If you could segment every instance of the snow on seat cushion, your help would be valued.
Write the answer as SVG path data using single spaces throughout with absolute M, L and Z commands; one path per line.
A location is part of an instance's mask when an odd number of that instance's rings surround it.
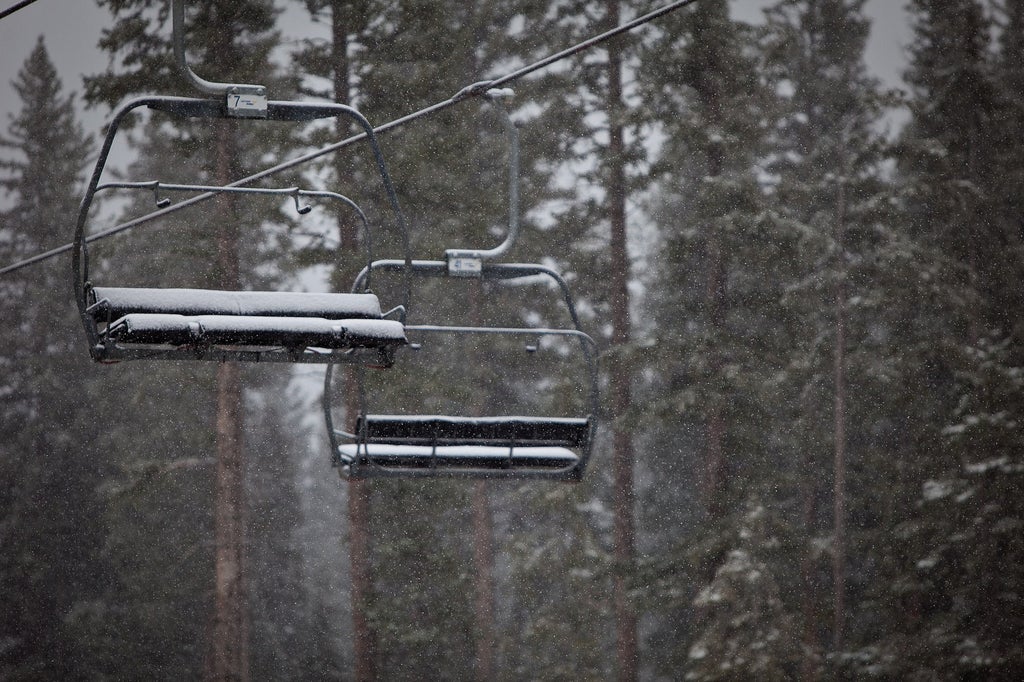
M 171 289 L 96 287 L 90 291 L 91 304 L 101 301 L 106 301 L 94 310 L 93 315 L 98 321 L 115 320 L 134 313 L 190 315 L 217 315 L 299 317 L 315 317 L 331 319 L 381 319 L 382 314 L 379 302 L 375 294 L 232 291 L 197 289 Z
M 358 417 L 357 432 L 361 434 L 365 424 L 367 439 L 371 442 L 410 443 L 422 442 L 443 444 L 457 442 L 501 446 L 509 444 L 542 445 L 583 446 L 589 438 L 590 422 L 587 418 L 532 417 L 526 416 L 470 417 L 431 415 L 377 415 L 371 414 Z
M 261 317 L 253 316 L 148 314 L 138 313 L 124 316 L 109 326 L 107 333 L 119 343 L 127 344 L 180 346 L 189 345 L 214 345 L 284 347 L 314 347 L 336 349 L 359 347 L 385 347 L 407 344 L 403 326 L 399 322 L 387 320 L 348 319 L 338 320 L 304 317 Z
M 346 460 L 373 464 L 384 467 L 425 469 L 434 467 L 448 469 L 562 469 L 575 466 L 580 459 L 573 451 L 559 447 L 516 447 L 511 449 L 507 447 L 468 445 L 431 447 L 427 446 L 384 444 L 347 444 L 339 446 L 339 454 Z

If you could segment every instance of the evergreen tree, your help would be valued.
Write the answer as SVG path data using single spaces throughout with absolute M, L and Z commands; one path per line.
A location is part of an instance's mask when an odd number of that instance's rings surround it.
M 1012 427 L 1022 409 L 1012 387 L 1020 349 L 1015 321 L 1020 305 L 1016 288 L 1021 266 L 1020 235 L 1012 218 L 1006 222 L 1004 193 L 1013 182 L 1013 169 L 1006 164 L 1015 142 L 1004 136 L 1012 118 L 1014 96 L 1005 94 L 1002 78 L 1011 76 L 994 48 L 987 18 L 979 3 L 915 4 L 915 39 L 908 79 L 913 86 L 912 121 L 905 138 L 903 173 L 915 230 L 952 257 L 947 277 L 963 292 L 957 325 L 947 325 L 946 346 L 931 371 L 940 380 L 934 401 L 931 439 L 945 456 L 924 460 L 916 468 L 917 510 L 897 529 L 903 544 L 892 565 L 900 614 L 897 632 L 880 642 L 879 657 L 899 675 L 948 674 L 1013 678 L 1021 668 L 1019 647 L 1003 628 L 1016 628 L 1020 610 L 997 600 L 1016 582 L 991 568 L 993 553 L 1012 563 L 1020 548 L 1006 536 L 1006 521 L 1017 516 L 1012 473 L 1017 450 Z M 1013 38 L 1006 35 L 1001 46 L 1012 54 Z M 1013 6 L 1008 4 L 1008 23 L 1013 23 Z M 996 609 L 1001 616 L 993 621 L 988 615 Z
M 994 147 L 999 137 L 993 134 L 993 120 L 998 101 L 989 46 L 991 25 L 977 0 L 942 2 L 915 0 L 910 6 L 913 13 L 914 41 L 910 48 L 911 60 L 906 79 L 911 88 L 910 104 L 912 119 L 903 137 L 901 172 L 909 202 L 912 235 L 933 243 L 959 267 L 948 278 L 980 296 L 981 305 L 966 322 L 966 328 L 957 330 L 963 340 L 977 340 L 989 327 L 1008 329 L 1014 320 L 1016 278 L 1014 258 L 1019 257 L 1019 236 L 999 232 L 993 214 Z
M 791 378 L 799 434 L 791 441 L 794 462 L 801 462 L 793 492 L 800 495 L 801 518 L 792 520 L 803 526 L 801 605 L 805 645 L 810 653 L 818 649 L 823 626 L 824 586 L 832 584 L 832 647 L 842 649 L 848 618 L 845 604 L 850 600 L 846 575 L 865 576 L 862 565 L 846 570 L 850 557 L 864 554 L 850 551 L 846 529 L 847 521 L 864 519 L 860 488 L 876 485 L 876 476 L 858 482 L 858 474 L 867 464 L 872 471 L 885 470 L 884 444 L 872 434 L 886 418 L 880 407 L 890 377 L 884 369 L 901 350 L 883 342 L 871 330 L 884 319 L 886 310 L 904 310 L 901 292 L 891 273 L 880 267 L 884 254 L 901 248 L 889 226 L 897 215 L 890 209 L 892 193 L 882 174 L 888 145 L 878 129 L 886 99 L 864 69 L 863 58 L 869 28 L 862 3 L 843 0 L 783 0 L 768 11 L 767 65 L 776 89 L 791 93 L 781 101 L 771 170 L 776 176 L 774 210 L 807 232 L 801 277 L 789 286 L 787 300 L 796 320 Z M 827 576 L 819 548 L 822 536 L 829 539 L 832 567 Z M 821 474 L 830 470 L 833 478 L 831 514 L 823 503 L 830 498 Z M 820 405 L 832 403 L 832 419 L 824 419 Z M 868 529 L 853 527 L 854 537 Z M 814 660 L 808 659 L 805 670 L 813 669 Z M 845 480 L 848 467 L 854 480 Z
M 710 583 L 703 587 L 694 599 L 694 607 L 702 613 L 702 628 L 689 648 L 685 679 L 691 680 L 788 680 L 796 678 L 802 657 L 791 617 L 787 613 L 767 557 L 780 542 L 772 531 L 769 511 L 754 498 L 747 504 L 738 524 L 737 533 Z
M 797 279 L 798 249 L 804 245 L 803 233 L 791 222 L 768 211 L 767 199 L 758 179 L 765 161 L 766 122 L 775 105 L 759 74 L 753 29 L 730 19 L 726 2 L 701 2 L 669 18 L 646 49 L 644 93 L 662 125 L 667 141 L 653 165 L 659 183 L 651 204 L 661 241 L 656 280 L 651 281 L 657 359 L 663 370 L 651 383 L 657 427 L 672 444 L 656 468 L 688 492 L 677 497 L 688 510 L 690 532 L 673 532 L 674 546 L 651 567 L 655 576 L 649 595 L 665 625 L 660 637 L 668 643 L 656 664 L 667 671 L 687 665 L 691 642 L 683 633 L 704 627 L 708 613 L 690 608 L 695 591 L 711 582 L 726 556 L 739 518 L 737 509 L 755 491 L 767 501 L 787 485 L 787 433 L 771 426 L 786 423 L 790 396 L 783 378 L 790 359 L 791 314 L 782 303 L 786 286 Z
M 81 347 L 81 331 L 68 293 L 66 262 L 58 259 L 0 277 L 0 315 L 5 321 L 0 366 L 0 478 L 3 482 L 0 502 L 0 624 L 0 677 L 7 679 L 67 678 L 88 665 L 90 652 L 72 637 L 78 620 L 86 618 L 106 574 L 100 550 L 103 527 L 100 503 L 95 492 L 107 468 L 92 452 L 102 433 L 90 416 L 90 368 Z M 41 37 L 12 82 L 22 107 L 11 119 L 0 145 L 6 153 L 0 163 L 0 185 L 10 206 L 0 214 L 0 261 L 13 262 L 67 241 L 74 218 L 81 173 L 92 144 L 75 118 L 75 95 L 65 93 Z
M 1009 252 L 1003 256 L 1012 259 L 1013 264 L 1007 274 L 1011 281 L 1001 283 L 1011 289 L 1000 293 L 1019 310 L 1021 303 L 1013 288 L 1013 283 L 1020 281 L 1022 264 L 1024 264 L 1024 230 L 1021 217 L 1024 213 L 1024 170 L 1019 162 L 1024 152 L 1024 102 L 1021 97 L 1024 86 L 1024 4 L 1018 0 L 1008 0 L 1005 4 L 1005 16 L 999 28 L 999 41 L 994 60 L 994 75 L 997 105 L 988 134 L 994 153 L 992 175 L 994 185 L 989 196 L 995 204 L 995 230 L 1001 245 Z M 1010 322 L 1004 330 L 1020 340 L 1022 333 L 1016 322 Z
M 993 74 L 990 30 L 981 4 L 916 2 L 911 5 L 915 20 L 910 72 L 912 119 L 901 141 L 900 190 L 910 237 L 937 250 L 920 263 L 907 307 L 918 315 L 888 321 L 902 356 L 895 366 L 907 388 L 900 433 L 896 442 L 899 504 L 887 514 L 893 549 L 880 557 L 880 573 L 866 594 L 869 603 L 884 606 L 879 618 L 889 624 L 889 632 L 842 661 L 855 674 L 867 668 L 902 677 L 954 676 L 1013 676 L 1020 666 L 1018 647 L 1000 630 L 1003 623 L 1012 628 L 1019 614 L 990 602 L 991 591 L 1003 590 L 1003 576 L 984 560 L 993 551 L 1016 553 L 1014 544 L 1003 545 L 1004 511 L 1012 515 L 1014 495 L 1004 489 L 1006 471 L 988 465 L 1016 448 L 1002 420 L 1014 421 L 1020 407 L 1009 386 L 1017 361 L 1006 333 L 1018 307 L 1014 290 L 1006 287 L 1019 267 L 1018 236 L 999 228 L 994 163 L 999 154 L 994 125 L 1000 102 Z M 1001 611 L 1000 624 L 990 629 L 982 624 L 995 607 Z

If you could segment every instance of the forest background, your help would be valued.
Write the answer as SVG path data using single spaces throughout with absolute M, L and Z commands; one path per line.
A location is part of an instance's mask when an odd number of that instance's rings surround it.
M 515 85 L 514 116 L 522 128 L 524 229 L 514 260 L 547 262 L 568 275 L 601 353 L 605 401 L 595 457 L 583 484 L 372 481 L 355 489 L 332 471 L 314 386 L 321 370 L 250 366 L 241 370 L 246 534 L 237 668 L 223 671 L 214 596 L 217 368 L 200 363 L 90 364 L 75 315 L 66 263 L 60 259 L 0 277 L 3 335 L 0 367 L 0 678 L 39 678 L 688 679 L 1021 679 L 1024 664 L 1022 383 L 1021 273 L 1024 268 L 1024 1 L 913 0 L 903 89 L 884 91 L 863 65 L 870 22 L 860 0 L 777 0 L 757 25 L 735 20 L 723 0 L 701 0 L 668 18 Z M 204 77 L 267 84 L 273 97 L 351 101 L 377 125 L 456 93 L 462 86 L 551 53 L 657 6 L 645 1 L 295 2 L 290 7 L 332 27 L 329 38 L 280 44 L 278 1 L 189 2 L 189 56 Z M 42 40 L 24 56 L 13 86 L 19 103 L 2 130 L 0 265 L 67 242 L 98 134 L 83 131 L 81 109 L 105 113 L 130 94 L 191 94 L 172 69 L 163 2 L 104 0 L 107 67 L 65 89 Z M 387 136 L 384 150 L 412 225 L 416 255 L 436 259 L 444 248 L 500 239 L 506 206 L 502 126 L 492 107 L 474 100 Z M 235 201 L 241 284 L 247 288 L 347 287 L 359 265 L 346 216 L 321 211 L 305 224 L 284 204 Z M 460 371 L 467 401 L 494 411 L 578 409 L 574 375 L 557 361 L 531 386 L 503 347 L 483 347 L 470 368 L 443 356 L 422 372 L 390 370 L 378 400 L 434 399 Z M 105 278 L 172 286 L 206 286 L 216 245 L 206 213 L 195 210 L 156 229 L 112 239 L 96 249 Z M 217 177 L 213 127 L 151 117 L 132 129 L 126 176 L 192 183 Z M 458 319 L 462 301 L 486 296 L 495 321 L 559 322 L 546 294 L 436 284 L 416 290 L 423 320 Z M 234 178 L 337 138 L 348 129 L 263 127 L 257 123 L 232 132 Z M 273 181 L 355 193 L 384 221 L 361 158 L 353 152 Z M 126 196 L 103 207 L 108 222 L 148 211 L 152 199 Z

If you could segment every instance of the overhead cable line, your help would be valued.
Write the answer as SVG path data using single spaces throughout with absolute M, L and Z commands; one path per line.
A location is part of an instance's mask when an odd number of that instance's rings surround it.
M 462 89 L 453 96 L 427 107 L 374 128 L 375 134 L 380 134 L 450 107 L 468 98 L 482 95 L 491 89 L 498 88 L 557 62 L 573 56 L 683 7 L 696 3 L 699 0 L 677 0 L 660 8 L 586 40 L 573 46 L 494 79 L 476 82 Z M 368 135 L 364 132 L 263 170 L 230 183 L 225 187 L 239 187 L 290 169 L 364 140 Z M 90 243 L 114 235 L 158 218 L 213 198 L 219 192 L 209 191 L 184 200 L 173 205 L 88 236 L 85 241 Z M 69 243 L 5 267 L 0 268 L 0 276 L 70 251 L 74 245 Z
M 1 20 L 17 11 L 26 7 L 37 1 L 35 0 L 21 0 L 5 10 L 0 10 L 0 20 Z

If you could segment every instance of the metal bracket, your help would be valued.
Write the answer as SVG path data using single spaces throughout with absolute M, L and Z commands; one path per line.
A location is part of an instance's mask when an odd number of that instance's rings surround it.
M 493 102 L 504 117 L 509 143 L 508 175 L 509 179 L 509 204 L 508 231 L 503 242 L 492 249 L 449 249 L 445 251 L 445 258 L 449 275 L 457 277 L 481 277 L 483 261 L 497 258 L 504 255 L 512 246 L 518 237 L 520 227 L 519 222 L 519 138 L 517 125 L 511 116 L 504 102 L 514 96 L 512 89 L 488 89 L 482 96 Z

